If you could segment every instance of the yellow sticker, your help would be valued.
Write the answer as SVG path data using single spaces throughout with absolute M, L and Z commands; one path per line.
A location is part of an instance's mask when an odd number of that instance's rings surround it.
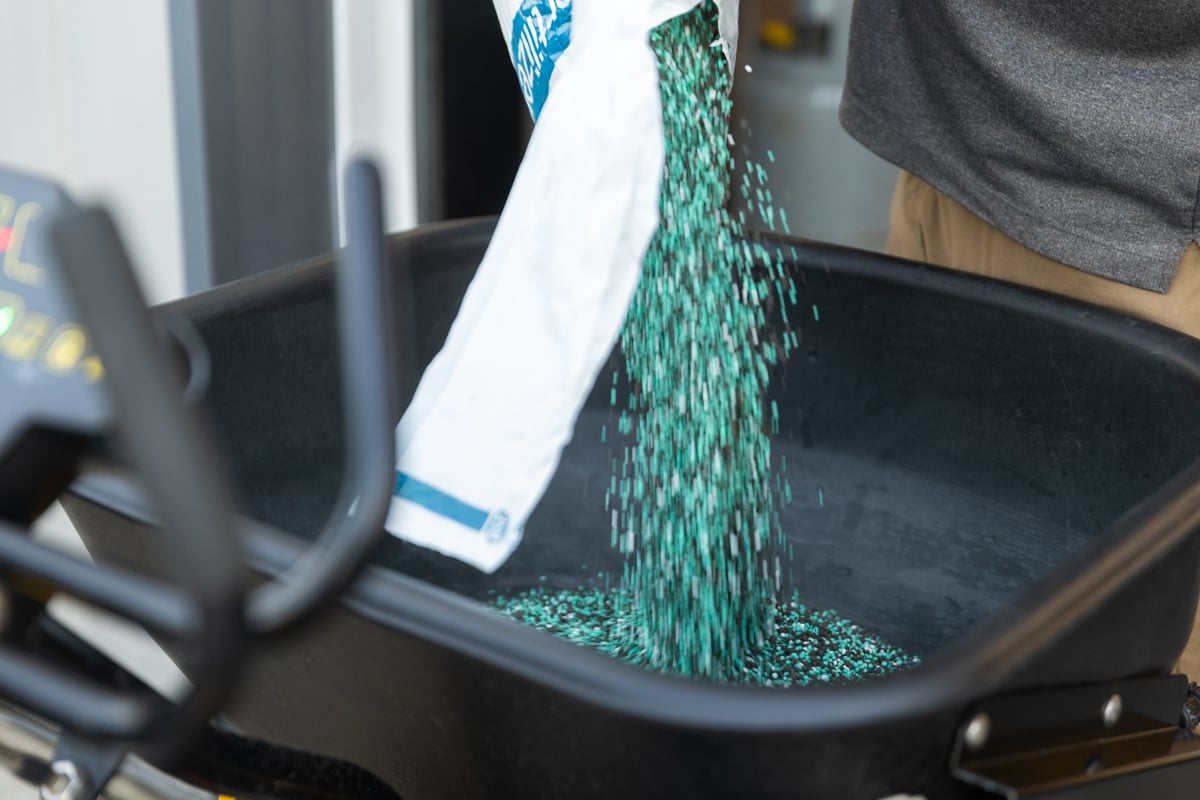
M 82 365 L 85 376 L 89 382 L 94 383 L 99 381 L 105 377 L 105 371 L 103 365 L 99 357 L 93 355 L 83 360 Z
M 67 324 L 60 327 L 51 340 L 42 359 L 44 365 L 49 371 L 62 375 L 66 375 L 72 372 L 79 364 L 87 348 L 88 342 L 86 333 L 81 327 L 71 324 Z
M 53 328 L 53 321 L 45 315 L 34 312 L 27 312 L 17 320 L 13 327 L 0 343 L 4 353 L 14 360 L 23 361 L 31 361 L 36 357 L 43 343 Z

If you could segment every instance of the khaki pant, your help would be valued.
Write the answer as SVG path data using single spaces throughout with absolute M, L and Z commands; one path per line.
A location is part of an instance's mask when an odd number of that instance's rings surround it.
M 1010 238 L 932 186 L 906 172 L 901 172 L 891 207 L 888 252 L 896 256 L 983 275 L 1080 299 L 1165 325 L 1200 339 L 1200 249 L 1194 241 L 1183 255 L 1176 275 L 1167 294 L 1143 290 L 1086 273 L 1035 253 Z M 1200 681 L 1200 614 L 1178 669 Z
M 1200 250 L 1194 242 L 1186 250 L 1169 291 L 1165 294 L 1140 289 L 1083 272 L 1040 255 L 1014 241 L 930 185 L 903 171 L 893 198 L 890 215 L 891 231 L 887 245 L 889 254 L 992 277 L 1064 295 L 1111 308 L 1170 327 L 1200 339 Z

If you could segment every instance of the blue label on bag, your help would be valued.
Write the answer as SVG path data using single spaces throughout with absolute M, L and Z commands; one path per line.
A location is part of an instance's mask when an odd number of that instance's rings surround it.
M 513 60 L 522 92 L 535 120 L 539 116 L 548 95 L 550 80 L 557 61 L 570 43 L 571 0 L 524 0 L 513 22 L 512 48 Z
M 489 512 L 472 506 L 446 492 L 403 473 L 397 472 L 393 496 L 411 502 L 467 528 L 480 532 L 491 545 L 504 541 L 510 530 L 510 518 L 507 512 L 501 510 Z

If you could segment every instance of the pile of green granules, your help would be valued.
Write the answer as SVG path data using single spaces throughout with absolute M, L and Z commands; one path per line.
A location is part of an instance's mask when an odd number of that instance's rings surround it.
M 727 211 L 736 173 L 730 127 L 732 78 L 722 49 L 711 46 L 717 36 L 716 5 L 709 3 L 658 28 L 651 38 L 659 63 L 666 146 L 660 201 L 661 223 L 647 254 L 621 338 L 629 389 L 621 398 L 619 372 L 613 375 L 612 404 L 620 434 L 633 434 L 632 445 L 613 448 L 613 481 L 604 499 L 613 543 L 627 559 L 619 591 L 531 592 L 495 601 L 502 613 L 631 662 L 673 674 L 726 682 L 789 685 L 863 677 L 909 666 L 913 660 L 829 612 L 812 613 L 796 602 L 779 601 L 788 560 L 777 509 L 790 499 L 791 487 L 773 483 L 769 433 L 778 428 L 778 410 L 765 399 L 772 370 L 800 341 L 787 320 L 786 308 L 797 303 L 796 288 L 783 269 L 781 257 L 744 239 L 745 219 Z M 774 212 L 763 167 L 748 163 L 738 188 L 769 229 L 787 228 L 786 216 Z M 782 313 L 782 327 L 766 328 L 768 305 Z
M 843 683 L 912 668 L 918 659 L 886 643 L 831 611 L 811 611 L 794 600 L 774 606 L 773 630 L 760 645 L 751 648 L 736 662 L 723 665 L 722 682 L 783 688 L 821 683 Z M 637 655 L 625 649 L 625 642 L 638 641 L 643 623 L 635 616 L 630 616 L 625 594 L 598 590 L 558 591 L 534 588 L 511 597 L 501 597 L 493 601 L 496 609 L 506 616 L 615 657 L 640 664 Z

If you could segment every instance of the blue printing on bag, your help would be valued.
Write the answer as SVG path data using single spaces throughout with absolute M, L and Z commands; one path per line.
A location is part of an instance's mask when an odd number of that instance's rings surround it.
M 557 61 L 570 44 L 571 0 L 524 0 L 513 22 L 512 47 L 513 60 L 521 90 L 535 120 L 540 114 L 548 95 L 550 80 Z

